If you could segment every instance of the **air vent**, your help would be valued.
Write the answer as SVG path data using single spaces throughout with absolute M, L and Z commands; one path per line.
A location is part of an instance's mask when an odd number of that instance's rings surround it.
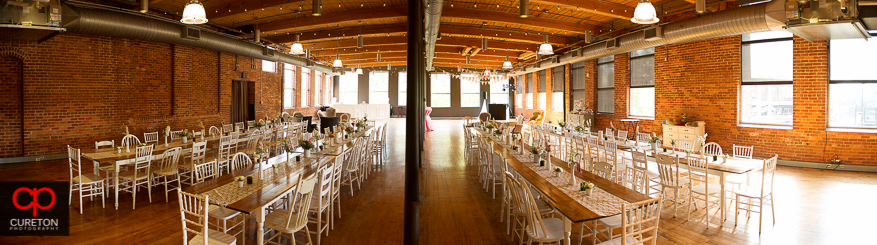
M 649 41 L 651 41 L 663 39 L 663 36 L 662 27 L 658 26 L 655 27 L 646 29 L 643 30 L 644 40 Z
M 271 57 L 275 56 L 274 55 L 275 50 L 267 48 L 268 47 L 262 47 L 262 51 L 263 55 Z
M 542 63 L 538 61 L 538 58 L 536 62 L 534 62 L 534 68 L 540 68 L 541 66 L 540 64 Z
M 620 47 L 620 44 L 617 39 L 608 39 L 606 42 L 606 49 L 609 50 L 615 49 Z
M 552 58 L 552 62 L 556 64 L 556 63 L 560 63 L 560 57 L 558 56 L 553 56 Z
M 199 40 L 200 38 L 200 34 L 201 34 L 199 29 L 191 28 L 184 26 L 183 25 L 181 33 L 181 37 L 185 39 L 195 40 Z

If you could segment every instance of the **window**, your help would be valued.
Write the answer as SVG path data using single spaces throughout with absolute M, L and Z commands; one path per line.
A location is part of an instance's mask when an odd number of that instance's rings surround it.
M 398 106 L 403 106 L 407 105 L 407 73 L 405 72 L 399 72 L 398 79 L 398 89 L 399 93 L 397 102 Z
M 472 81 L 468 81 L 465 79 L 460 79 L 461 87 L 461 107 L 480 107 L 481 105 L 480 99 L 481 83 L 477 79 Z M 474 77 L 474 75 L 467 74 L 463 74 L 462 77 Z
M 332 97 L 332 86 L 334 82 L 334 76 L 325 76 L 325 80 L 323 92 L 323 100 L 325 105 L 328 105 L 332 103 L 331 99 Z
M 315 72 L 315 87 L 314 85 L 315 91 L 315 96 L 314 105 L 318 107 L 322 105 L 322 91 L 324 79 L 324 75 L 322 72 L 316 71 Z
M 373 72 L 369 74 L 369 104 L 389 104 L 389 95 L 388 80 L 389 72 Z
M 447 74 L 431 74 L 430 84 L 431 84 L 430 90 L 431 92 L 431 107 L 451 107 L 450 88 L 451 83 L 450 80 L 450 76 Z
M 527 93 L 525 97 L 524 98 L 526 104 L 526 108 L 528 109 L 532 109 L 533 107 L 533 98 L 534 100 L 533 93 L 533 84 L 532 73 L 530 74 L 525 74 L 524 77 L 525 80 L 527 85 Z
M 518 79 L 516 79 L 516 87 L 515 85 L 516 91 L 515 104 L 516 108 L 522 108 L 523 106 L 522 102 L 523 103 L 522 99 L 523 95 L 522 96 L 523 92 L 522 81 L 521 83 L 522 76 L 518 76 Z
M 785 31 L 777 31 L 775 32 L 767 32 L 746 34 L 742 35 L 742 71 L 740 101 L 740 116 L 739 120 L 741 124 L 777 125 L 786 126 L 792 126 L 793 106 L 793 82 L 793 47 L 792 34 Z
M 309 107 L 310 92 L 310 80 L 311 70 L 307 68 L 302 68 L 301 77 L 302 75 L 301 84 L 301 92 L 302 90 L 301 99 L 301 107 L 304 108 Z
M 552 78 L 552 111 L 563 111 L 564 105 L 564 66 L 560 66 L 552 69 L 553 73 Z
M 543 111 L 546 107 L 546 74 L 546 70 L 542 70 L 542 71 L 537 72 L 538 77 L 537 78 L 538 87 L 537 104 L 537 108 Z
M 262 60 L 262 71 L 267 72 L 275 73 L 276 71 L 276 64 L 275 62 L 266 60 Z
M 630 70 L 631 76 L 630 80 L 629 103 L 629 115 L 634 117 L 655 118 L 655 96 L 654 73 L 654 48 L 645 49 L 634 51 L 630 53 Z
M 829 42 L 829 72 L 830 76 L 829 93 L 829 127 L 850 128 L 877 128 L 877 75 L 873 70 L 873 56 L 864 54 L 877 54 L 877 42 L 858 39 L 836 39 Z
M 597 113 L 614 113 L 614 56 L 606 56 L 597 59 Z
M 283 81 L 284 79 L 284 95 L 283 99 L 284 103 L 284 108 L 295 108 L 294 102 L 295 100 L 295 66 L 288 64 L 283 64 L 284 68 Z
M 339 102 L 342 104 L 358 104 L 358 79 L 359 75 L 354 73 L 347 73 L 340 77 L 339 86 Z
M 504 79 L 499 82 L 494 83 L 490 84 L 490 104 L 509 104 L 509 98 L 508 93 L 505 88 L 508 84 L 508 79 Z
M 577 100 L 583 103 L 587 102 L 586 98 L 585 73 L 585 62 L 584 61 L 576 63 L 573 63 L 571 67 L 570 80 L 572 81 L 571 88 L 571 94 L 572 100 Z M 571 109 L 577 109 L 576 107 Z

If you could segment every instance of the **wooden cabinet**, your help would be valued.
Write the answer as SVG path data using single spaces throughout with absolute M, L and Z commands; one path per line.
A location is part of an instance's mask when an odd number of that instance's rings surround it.
M 671 140 L 688 140 L 696 142 L 695 152 L 699 152 L 703 145 L 703 142 L 698 142 L 698 136 L 703 137 L 705 134 L 705 121 L 697 121 L 697 127 L 686 126 L 663 125 L 663 140 L 662 144 L 665 146 L 671 146 Z

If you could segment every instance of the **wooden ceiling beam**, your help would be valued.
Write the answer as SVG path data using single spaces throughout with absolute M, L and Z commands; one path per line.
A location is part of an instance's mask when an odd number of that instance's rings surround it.
M 475 9 L 457 8 L 444 8 L 442 11 L 442 18 L 453 18 L 470 20 L 475 21 L 484 21 L 512 25 L 527 25 L 536 28 L 546 28 L 556 30 L 566 31 L 576 33 L 583 33 L 587 30 L 594 30 L 598 27 L 591 25 L 578 23 L 537 17 L 520 18 L 519 14 L 496 11 L 488 11 Z
M 618 4 L 609 4 L 598 1 L 579 1 L 557 0 L 531 0 L 529 4 L 544 4 L 563 7 L 567 8 L 578 9 L 578 11 L 599 15 L 620 19 L 630 20 L 632 18 L 634 7 Z M 627 8 L 627 12 L 623 11 Z
M 299 2 L 304 2 L 304 0 L 262 0 L 260 1 L 243 1 L 231 3 L 216 1 L 202 1 L 207 15 L 208 20 L 212 21 L 241 14 L 245 14 L 251 11 L 258 11 L 264 8 L 272 8 Z M 295 10 L 292 6 L 288 7 L 289 11 Z
M 346 39 L 350 39 L 354 38 L 361 33 L 365 35 L 383 34 L 400 35 L 407 32 L 407 26 L 403 25 L 386 25 L 382 26 L 366 26 L 361 29 L 357 28 L 347 28 L 336 30 L 322 30 L 306 32 L 301 33 L 300 41 L 304 42 L 313 41 L 332 41 L 339 37 Z M 479 39 L 476 36 L 492 39 L 496 39 L 505 40 L 513 42 L 522 42 L 539 43 L 543 42 L 543 36 L 509 31 L 488 30 L 479 28 L 448 26 L 440 26 L 439 29 L 443 36 L 451 38 L 468 38 L 459 35 L 470 36 L 471 39 Z M 272 41 L 278 43 L 286 43 L 293 42 L 295 38 L 295 33 L 285 33 L 277 35 L 268 35 L 267 38 Z M 560 45 L 565 45 L 573 43 L 579 40 L 553 36 L 549 36 L 549 43 Z M 498 44 L 498 48 L 502 48 L 502 44 Z M 494 42 L 498 40 L 491 40 L 488 42 Z
M 385 8 L 379 8 L 361 9 L 324 14 L 320 16 L 314 16 L 294 18 L 287 19 L 258 24 L 258 28 L 263 32 L 278 31 L 295 28 L 311 29 L 315 29 L 331 25 L 335 25 L 343 22 L 356 21 L 363 21 L 401 17 L 407 17 L 407 7 L 387 7 Z M 255 24 L 254 24 L 237 27 L 236 29 L 240 30 L 246 34 L 255 29 Z

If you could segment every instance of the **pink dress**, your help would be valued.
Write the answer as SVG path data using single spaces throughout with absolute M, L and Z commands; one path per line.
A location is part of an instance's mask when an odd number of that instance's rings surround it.
M 433 126 L 431 120 L 430 114 L 432 110 L 432 108 L 430 107 L 426 107 L 425 112 L 425 127 L 427 132 L 431 131 L 435 131 L 433 129 Z

